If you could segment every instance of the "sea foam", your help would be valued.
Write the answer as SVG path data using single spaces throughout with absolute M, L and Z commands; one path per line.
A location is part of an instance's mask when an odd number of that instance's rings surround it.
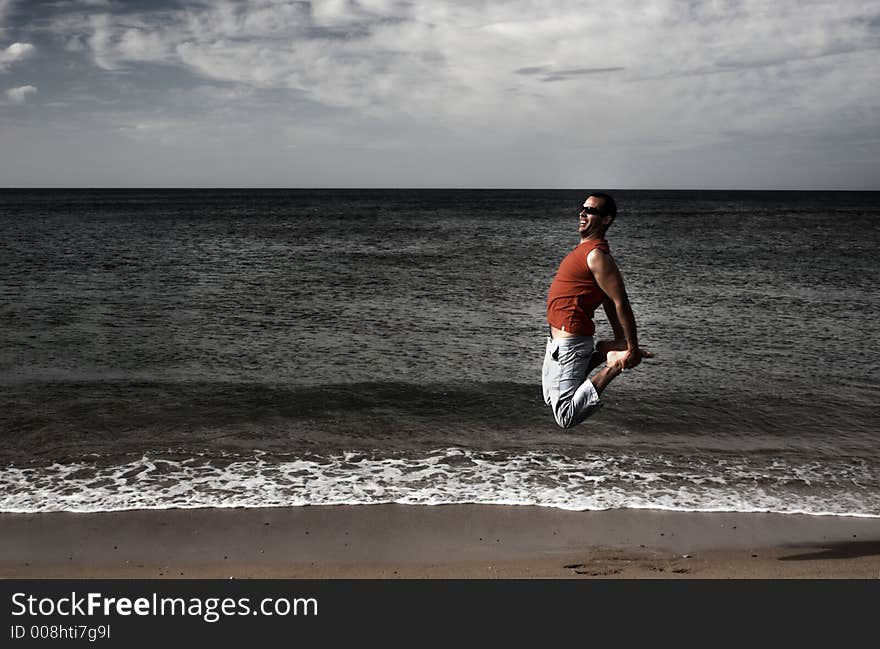
M 880 493 L 877 468 L 864 464 L 793 463 L 776 459 L 759 460 L 752 457 L 718 459 L 680 458 L 664 455 L 585 454 L 577 457 L 537 452 L 515 454 L 450 447 L 418 455 L 385 457 L 353 452 L 336 455 L 280 458 L 259 452 L 247 457 L 169 459 L 145 456 L 110 465 L 98 460 L 36 467 L 8 467 L 0 470 L 0 512 L 94 512 L 139 509 L 255 507 L 397 503 L 414 505 L 473 504 L 532 505 L 574 510 L 633 508 L 684 511 L 767 512 L 849 516 L 880 517 Z

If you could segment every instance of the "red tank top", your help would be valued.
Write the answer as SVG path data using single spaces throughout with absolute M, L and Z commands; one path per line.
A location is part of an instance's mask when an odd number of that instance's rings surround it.
M 593 318 L 595 310 L 604 300 L 605 294 L 599 287 L 587 263 L 587 257 L 592 250 L 598 248 L 606 253 L 610 253 L 608 242 L 604 239 L 588 239 L 580 244 L 562 260 L 556 275 L 549 289 L 547 300 L 547 321 L 552 326 L 577 336 L 592 336 L 596 330 Z

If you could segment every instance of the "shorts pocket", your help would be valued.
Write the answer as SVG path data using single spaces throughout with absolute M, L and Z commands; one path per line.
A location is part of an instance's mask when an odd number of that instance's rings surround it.
M 586 375 L 587 369 L 592 352 L 592 349 L 588 346 L 584 345 L 566 349 L 560 348 L 560 380 L 575 381 L 579 383 L 583 381 Z

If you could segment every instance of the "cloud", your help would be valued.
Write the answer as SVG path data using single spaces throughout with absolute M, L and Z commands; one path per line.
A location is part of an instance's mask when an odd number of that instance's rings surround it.
M 811 0 L 805 3 L 774 3 L 763 0 L 669 0 L 601 2 L 597 0 L 539 0 L 481 1 L 315 0 L 311 3 L 276 0 L 130 0 L 86 2 L 79 0 L 36 10 L 37 4 L 20 3 L 8 15 L 18 21 L 16 39 L 30 40 L 27 24 L 39 25 L 41 57 L 51 57 L 50 44 L 64 64 L 66 95 L 52 79 L 22 79 L 52 90 L 52 99 L 64 100 L 77 93 L 116 101 L 115 134 L 146 141 L 163 132 L 163 141 L 186 140 L 196 147 L 202 136 L 222 140 L 226 132 L 247 122 L 248 136 L 272 146 L 274 134 L 284 131 L 300 150 L 333 150 L 338 141 L 363 150 L 462 151 L 461 158 L 492 160 L 492 151 L 506 165 L 519 164 L 523 175 L 568 169 L 594 171 L 612 163 L 607 152 L 616 150 L 621 169 L 662 151 L 685 159 L 692 151 L 752 145 L 779 137 L 791 142 L 835 136 L 852 141 L 880 129 L 880 67 L 875 64 L 880 43 L 876 0 Z M 234 89 L 229 93 L 187 93 L 192 87 Z M 105 109 L 94 105 L 96 129 Z M 602 150 L 602 161 L 583 154 Z
M 29 43 L 22 43 L 16 42 L 9 46 L 5 49 L 0 51 L 0 71 L 5 70 L 14 63 L 21 61 L 30 56 L 35 50 L 34 46 Z
M 0 30 L 4 27 L 6 17 L 8 14 L 14 0 L 0 0 Z
M 877 73 L 870 61 L 880 39 L 870 1 L 815 0 L 806 7 L 752 0 L 730 3 L 658 0 L 652 4 L 623 0 L 610 8 L 606 3 L 563 0 L 460 3 L 334 0 L 307 2 L 217 0 L 211 3 L 165 4 L 150 12 L 147 3 L 131 3 L 134 8 L 64 13 L 48 23 L 71 52 L 80 48 L 101 69 L 123 73 L 148 64 L 183 70 L 197 83 L 234 84 L 264 91 L 289 92 L 298 99 L 288 107 L 287 119 L 301 119 L 303 102 L 350 114 L 350 119 L 374 121 L 358 131 L 360 139 L 376 138 L 375 122 L 421 124 L 424 147 L 458 141 L 487 146 L 526 139 L 571 147 L 573 141 L 607 148 L 617 142 L 657 141 L 658 132 L 663 140 L 701 145 L 724 141 L 723 131 L 809 133 L 848 112 L 860 128 L 874 124 L 878 112 Z
M 548 2 L 521 0 L 505 3 L 414 3 L 389 0 L 316 0 L 310 3 L 220 0 L 158 11 L 92 13 L 78 24 L 70 15 L 55 23 L 58 29 L 85 40 L 95 63 L 106 70 L 119 70 L 136 63 L 161 63 L 181 66 L 202 78 L 243 83 L 266 88 L 291 88 L 306 91 L 319 102 L 363 108 L 394 105 L 415 114 L 425 109 L 434 113 L 443 94 L 454 94 L 459 102 L 503 104 L 504 88 L 520 80 L 571 80 L 609 72 L 626 72 L 619 82 L 721 72 L 758 65 L 775 65 L 846 50 L 855 51 L 880 46 L 869 2 L 838 3 L 824 0 L 814 2 L 810 11 L 783 3 L 771 5 L 754 0 L 737 3 L 735 10 L 724 3 L 659 1 L 642 10 L 641 2 L 620 2 L 612 10 L 603 4 L 559 0 Z M 538 57 L 547 61 L 538 67 L 526 60 Z
M 24 86 L 12 88 L 5 91 L 5 95 L 10 103 L 19 105 L 25 103 L 30 95 L 35 95 L 38 91 L 37 87 L 30 85 L 26 85 Z
M 583 76 L 623 71 L 627 68 L 621 67 L 582 68 L 566 70 L 556 70 L 551 66 L 533 66 L 518 69 L 514 71 L 515 74 L 524 75 L 543 75 L 541 81 L 545 82 L 562 81 L 568 80 Z

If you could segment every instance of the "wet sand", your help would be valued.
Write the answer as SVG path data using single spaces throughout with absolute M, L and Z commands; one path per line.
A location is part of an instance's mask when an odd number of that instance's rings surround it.
M 0 514 L 0 578 L 633 578 L 637 579 L 724 578 L 880 578 L 880 519 L 770 514 L 685 513 L 650 510 L 616 510 L 601 512 L 574 512 L 539 507 L 467 505 L 430 506 L 376 505 L 250 509 L 152 510 L 103 513 Z

